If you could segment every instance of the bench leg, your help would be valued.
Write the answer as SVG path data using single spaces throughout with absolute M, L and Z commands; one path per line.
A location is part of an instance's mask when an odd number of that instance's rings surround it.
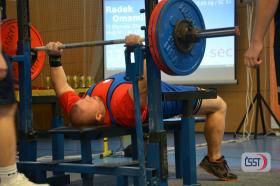
M 64 158 L 64 134 L 53 134 L 52 137 L 52 154 L 53 160 L 63 160 Z M 53 126 L 55 127 L 59 127 L 63 125 L 63 118 L 56 116 L 53 119 Z M 58 172 L 54 171 L 53 174 L 54 175 L 64 175 L 64 172 Z
M 91 145 L 91 141 L 90 139 L 82 138 L 80 142 L 81 144 L 81 151 L 82 163 L 85 164 L 92 164 L 92 154 Z M 94 175 L 92 174 L 81 174 L 81 175 L 83 182 L 83 186 L 92 186 L 95 184 L 93 183 Z
M 132 133 L 131 136 L 132 152 L 132 158 L 133 160 L 137 160 L 138 158 L 138 156 L 137 151 L 138 153 L 137 146 L 137 138 L 136 133 Z M 133 177 L 134 186 L 139 186 L 138 179 L 138 177 Z
M 157 175 L 154 176 L 156 176 L 158 180 L 158 184 L 156 185 L 162 186 L 166 186 L 168 185 L 167 178 L 162 178 L 161 173 L 162 175 L 162 166 L 160 160 L 160 155 L 161 157 L 160 150 L 160 146 L 159 144 L 151 143 L 149 144 L 148 145 L 147 163 L 147 167 L 151 167 L 156 169 L 157 171 Z M 152 183 L 151 185 L 153 185 Z
M 128 177 L 126 176 L 117 176 L 117 186 L 128 186 Z
M 184 144 L 182 140 L 181 130 L 175 130 L 174 133 L 174 139 L 175 155 L 175 164 L 176 174 L 176 178 L 182 178 L 182 154 L 183 156 L 182 151 L 182 144 Z
M 137 138 L 136 133 L 132 133 L 131 137 L 132 151 L 132 158 L 133 160 L 137 160 L 138 158 L 138 153 L 137 155 L 138 150 L 137 149 Z
M 196 164 L 195 134 L 195 122 L 193 118 L 182 118 L 181 137 L 182 140 L 184 140 L 184 145 L 180 146 L 182 147 L 182 154 L 183 172 L 183 184 L 184 186 L 189 185 L 200 185 L 198 184 L 197 183 Z

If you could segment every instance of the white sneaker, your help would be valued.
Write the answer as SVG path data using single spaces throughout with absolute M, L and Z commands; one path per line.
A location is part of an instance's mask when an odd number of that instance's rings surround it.
M 49 184 L 37 184 L 32 182 L 27 178 L 26 178 L 24 174 L 20 173 L 16 173 L 18 174 L 10 181 L 6 183 L 0 183 L 0 186 L 49 186 Z

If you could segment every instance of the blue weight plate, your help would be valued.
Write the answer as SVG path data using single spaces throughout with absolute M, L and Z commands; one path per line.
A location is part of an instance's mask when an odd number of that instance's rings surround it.
M 181 52 L 176 46 L 173 38 L 173 34 L 174 28 L 177 22 L 183 20 L 190 20 L 193 22 L 193 26 L 198 29 L 205 29 L 205 26 L 203 18 L 197 6 L 190 0 L 169 0 L 162 8 L 157 20 L 156 28 L 156 32 L 157 48 L 162 60 L 167 67 L 171 70 L 173 75 L 188 75 L 194 72 L 199 66 L 204 55 L 206 43 L 206 39 L 200 39 L 199 42 L 194 43 L 190 52 L 186 53 Z

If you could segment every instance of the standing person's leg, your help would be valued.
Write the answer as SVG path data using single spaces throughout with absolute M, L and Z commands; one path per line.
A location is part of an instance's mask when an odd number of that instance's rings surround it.
M 13 80 L 11 70 L 11 65 L 8 61 L 7 66 L 8 64 L 7 74 L 5 78 L 0 81 L 0 147 L 1 151 L 0 156 L 0 186 L 34 186 L 39 185 L 44 186 L 48 186 L 48 184 L 35 184 L 31 182 L 22 174 L 18 173 L 16 163 L 16 137 L 15 124 L 16 102 L 14 93 Z M 0 60 L 3 60 L 1 53 L 0 55 Z
M 0 175 L 1 183 L 4 184 L 10 180 L 10 179 L 14 179 L 15 178 L 13 177 L 17 175 L 16 160 L 16 140 L 15 125 L 14 118 L 15 120 L 16 105 L 14 104 L 10 104 L 6 105 L 0 105 L 0 149 L 3 149 L 1 153 L 0 154 Z M 2 88 L 1 85 L 0 88 Z
M 10 68 L 3 69 L 2 68 L 2 72 L 6 76 L 0 82 L 0 149 L 3 149 L 0 155 L 0 174 L 1 184 L 3 184 L 10 179 L 17 175 L 16 160 L 16 141 L 15 122 L 16 102 L 14 94 L 13 82 L 12 81 Z M 2 64 L 6 62 L 4 60 L 1 54 L 1 58 Z

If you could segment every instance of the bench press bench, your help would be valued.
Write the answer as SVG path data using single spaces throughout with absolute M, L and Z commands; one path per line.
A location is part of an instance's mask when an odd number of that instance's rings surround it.
M 59 127 L 51 129 L 48 132 L 51 134 L 63 134 L 67 136 L 71 139 L 79 139 L 83 137 L 90 138 L 90 140 L 94 140 L 101 139 L 105 137 L 113 137 L 120 136 L 129 135 L 135 132 L 135 128 L 129 128 L 117 125 L 99 125 L 101 126 L 87 127 L 80 128 L 72 127 Z M 165 130 L 169 131 L 172 130 L 179 130 L 181 126 L 181 118 L 180 117 L 176 118 L 164 119 L 164 124 Z M 195 122 L 205 122 L 205 117 L 195 117 Z M 143 131 L 147 132 L 148 130 L 148 124 L 144 123 L 146 124 L 143 124 Z
M 49 134 L 62 134 L 67 137 L 74 140 L 80 140 L 81 146 L 81 159 L 80 163 L 92 164 L 92 156 L 91 141 L 94 140 L 102 139 L 105 137 L 114 137 L 118 136 L 131 135 L 132 143 L 135 149 L 135 128 L 128 128 L 120 126 L 114 125 L 108 126 L 107 124 L 102 126 L 98 126 L 81 128 L 67 127 L 60 127 L 49 130 Z M 164 127 L 166 131 L 172 131 L 174 134 L 175 156 L 176 178 L 182 178 L 182 170 L 190 169 L 191 170 L 196 170 L 196 167 L 183 167 L 182 164 L 183 153 L 182 152 L 182 148 L 184 141 L 180 133 L 182 126 L 181 122 L 182 118 L 173 118 L 164 120 Z M 83 183 L 89 183 L 93 180 L 92 175 L 82 175 Z M 195 122 L 205 122 L 205 117 L 195 117 Z M 143 124 L 143 131 L 148 133 L 148 124 Z M 137 159 L 137 152 L 134 148 L 134 155 L 133 160 Z M 131 165 L 131 162 L 128 162 L 127 165 Z M 62 158 L 59 162 L 63 162 Z M 111 166 L 114 167 L 114 165 Z
M 54 108 L 53 129 L 49 130 L 53 140 L 52 147 L 52 154 L 53 160 L 49 162 L 42 162 L 34 163 L 22 161 L 19 165 L 21 168 L 30 166 L 31 168 L 39 167 L 36 176 L 38 181 L 47 180 L 54 185 L 61 185 L 58 178 L 61 177 L 61 183 L 67 184 L 67 179 L 69 183 L 69 175 L 65 175 L 64 172 L 81 173 L 83 182 L 83 185 L 93 185 L 93 174 L 104 174 L 117 176 L 117 185 L 126 185 L 128 184 L 127 180 L 128 176 L 136 176 L 140 170 L 139 167 L 132 167 L 132 163 L 137 166 L 137 161 L 132 161 L 126 165 L 122 164 L 118 167 L 114 165 L 110 167 L 107 165 L 103 167 L 99 165 L 96 167 L 92 162 L 92 156 L 91 141 L 104 138 L 105 137 L 112 137 L 126 135 L 131 135 L 133 146 L 136 147 L 136 134 L 135 129 L 115 125 L 109 126 L 97 126 L 85 128 L 61 127 L 63 125 L 63 121 L 60 115 L 59 106 L 55 97 L 51 97 L 52 99 L 47 101 L 52 103 Z M 190 183 L 189 186 L 196 182 L 195 138 L 194 122 L 204 122 L 206 118 L 202 117 L 190 118 L 186 115 L 179 118 L 175 118 L 164 120 L 164 129 L 167 131 L 172 131 L 174 134 L 175 158 L 176 174 L 176 178 L 183 178 L 185 183 Z M 71 139 L 80 140 L 81 146 L 81 159 L 69 160 L 64 160 L 64 135 Z M 215 98 L 217 92 L 213 91 L 207 92 L 203 91 L 187 92 L 183 92 L 167 94 L 163 94 L 163 99 L 167 100 L 182 99 L 187 99 L 208 98 Z M 155 176 L 157 170 L 152 168 L 146 168 L 147 179 Z M 50 178 L 46 178 L 46 171 L 53 171 L 54 179 Z M 133 149 L 133 160 L 137 160 L 137 150 Z M 148 132 L 149 128 L 148 124 L 143 124 L 143 131 Z M 38 102 L 35 98 L 34 101 Z

